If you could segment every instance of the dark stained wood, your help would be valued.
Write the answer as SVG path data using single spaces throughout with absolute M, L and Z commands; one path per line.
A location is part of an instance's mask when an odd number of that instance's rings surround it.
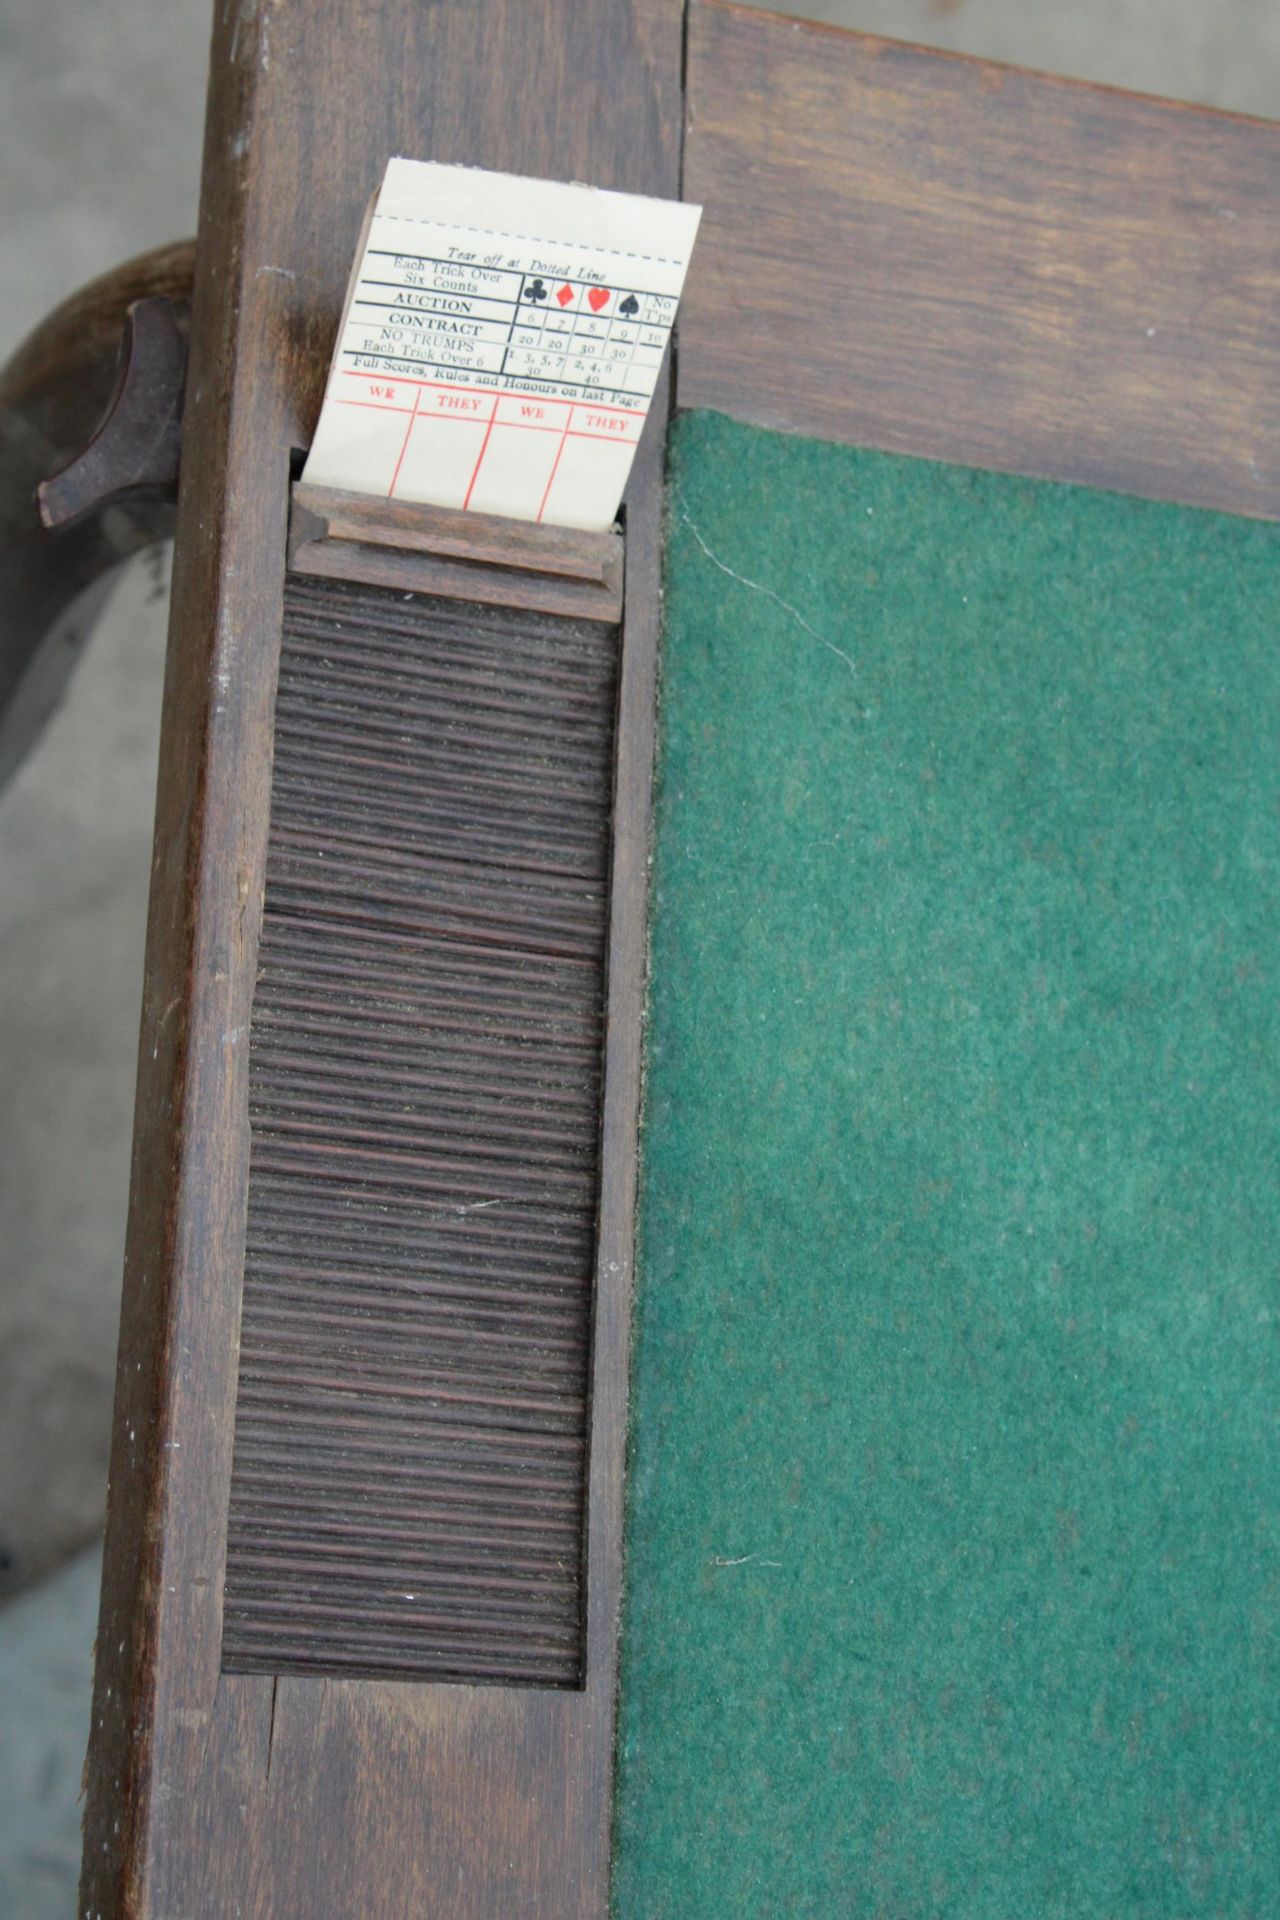
M 131 497 L 156 495 L 176 508 L 189 309 L 167 297 L 152 295 L 131 302 L 124 315 L 121 376 L 105 417 L 86 449 L 36 489 L 41 521 L 49 529 L 65 528 L 88 515 Z
M 524 523 L 476 512 L 466 513 L 301 484 L 294 487 L 289 540 L 289 565 L 294 572 L 415 592 L 441 594 L 498 605 L 616 623 L 622 610 L 623 540 L 618 530 L 595 533 Z
M 291 575 L 285 598 L 265 900 L 251 1028 L 249 1204 L 223 1637 L 225 1669 L 578 1687 L 582 1681 L 588 1363 L 598 1202 L 604 987 L 618 652 L 617 625 Z
M 685 196 L 706 206 L 682 310 L 676 401 L 822 437 L 1269 517 L 1280 514 L 1280 126 L 1047 77 L 700 0 L 690 8 Z
M 584 1684 L 582 1689 L 495 1688 L 237 1674 L 222 1671 L 222 1598 L 245 1235 L 250 1011 L 261 917 L 291 461 L 315 422 L 362 211 L 392 152 L 672 195 L 679 187 L 681 17 L 668 0 L 459 0 L 376 8 L 319 0 L 302 11 L 267 0 L 232 0 L 216 9 L 150 915 L 120 1365 L 89 1774 L 81 1910 L 103 1916 L 362 1916 L 601 1916 L 606 1910 L 644 938 L 644 894 L 658 593 L 661 406 L 641 447 L 630 493 L 610 913 L 600 1201 L 592 1346 Z
M 61 695 L 120 562 L 147 545 L 172 534 L 175 515 L 172 489 L 160 488 L 121 499 L 98 498 L 96 509 L 73 525 L 51 529 L 40 522 L 36 489 L 88 445 L 114 394 L 130 306 L 151 298 L 170 301 L 179 333 L 185 333 L 193 267 L 193 242 L 165 247 L 126 263 L 77 292 L 36 328 L 0 373 L 0 786 L 20 762 Z

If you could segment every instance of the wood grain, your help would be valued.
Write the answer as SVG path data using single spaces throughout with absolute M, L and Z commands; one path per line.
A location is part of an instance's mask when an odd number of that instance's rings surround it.
M 647 835 L 657 626 L 662 396 L 642 442 L 627 499 L 626 607 L 619 702 L 601 1147 L 603 1165 L 590 1367 L 593 1433 L 587 1472 L 586 1658 L 583 1690 L 454 1686 L 222 1672 L 222 1601 L 246 1215 L 248 1144 L 247 1037 L 261 917 L 291 461 L 314 427 L 361 215 L 391 153 L 664 194 L 679 191 L 681 18 L 665 0 L 452 0 L 372 8 L 341 0 L 231 0 L 216 8 L 149 927 L 110 1503 L 90 1757 L 81 1909 L 111 1919 L 279 1916 L 600 1916 L 606 1909 L 620 1564 Z
M 285 593 L 265 900 L 251 1028 L 249 1201 L 223 1637 L 226 1670 L 578 1687 L 582 1681 L 587 1381 L 599 1176 L 599 1126 L 618 645 L 617 625 L 292 576 Z
M 1267 517 L 1280 515 L 1280 127 L 805 24 L 713 1 L 690 8 L 685 196 L 706 206 L 682 312 L 677 403 L 837 440 Z

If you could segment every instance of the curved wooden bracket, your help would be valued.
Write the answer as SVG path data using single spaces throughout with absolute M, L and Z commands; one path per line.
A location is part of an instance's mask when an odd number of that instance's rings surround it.
M 15 769 L 56 706 L 121 560 L 173 532 L 185 352 L 195 247 L 189 240 L 137 257 L 82 289 L 41 323 L 0 372 L 0 710 L 0 786 Z
M 41 521 L 49 529 L 68 527 L 128 496 L 153 495 L 170 506 L 176 503 L 187 348 L 185 310 L 169 295 L 150 295 L 132 302 L 125 311 L 120 376 L 106 415 L 86 448 L 53 477 L 39 484 L 37 497 Z

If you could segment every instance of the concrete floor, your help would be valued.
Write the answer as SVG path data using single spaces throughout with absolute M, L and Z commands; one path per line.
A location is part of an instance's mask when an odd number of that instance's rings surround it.
M 92 1543 L 100 1525 L 122 1243 L 163 640 L 165 558 L 156 554 L 125 579 L 42 746 L 0 798 L 0 1347 L 0 1582 L 16 1586 L 63 1563 L 0 1613 L 0 1914 L 16 1920 L 68 1920 L 75 1910 L 79 1775 L 86 1730 L 98 1554 Z M 127 255 L 194 229 L 209 0 L 0 0 L 0 356 L 64 294 Z M 784 10 L 950 48 L 1280 118 L 1280 9 L 1268 0 L 813 0 Z

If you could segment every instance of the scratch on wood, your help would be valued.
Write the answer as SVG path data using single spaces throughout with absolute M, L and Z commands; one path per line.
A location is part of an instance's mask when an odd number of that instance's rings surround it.
M 280 1680 L 278 1676 L 273 1678 L 272 1684 L 266 1774 L 266 1784 L 270 1785 L 275 1740 Z

